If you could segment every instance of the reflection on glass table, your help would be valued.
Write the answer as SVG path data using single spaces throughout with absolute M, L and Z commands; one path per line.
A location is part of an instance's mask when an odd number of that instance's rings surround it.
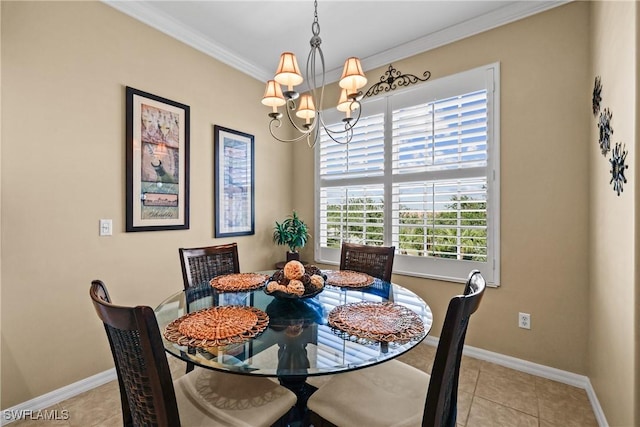
M 311 298 L 295 300 L 275 297 L 264 292 L 262 288 L 247 292 L 222 292 L 213 288 L 207 283 L 180 291 L 169 297 L 155 309 L 161 332 L 171 322 L 187 314 L 210 307 L 236 305 L 254 307 L 266 312 L 269 317 L 268 327 L 258 335 L 243 342 L 221 346 L 201 347 L 181 345 L 163 338 L 165 349 L 172 355 L 200 366 L 232 373 L 276 377 L 299 396 L 299 403 L 305 405 L 307 396 L 314 390 L 305 383 L 308 376 L 335 374 L 374 365 L 394 358 L 411 349 L 425 338 L 432 326 L 432 315 L 430 307 L 413 292 L 399 285 L 375 279 L 373 285 L 359 289 L 342 288 L 326 285 L 320 293 Z M 417 315 L 424 325 L 424 333 L 404 342 L 385 342 L 365 340 L 333 328 L 328 323 L 328 314 L 335 308 L 347 304 L 360 302 L 392 302 L 407 308 Z

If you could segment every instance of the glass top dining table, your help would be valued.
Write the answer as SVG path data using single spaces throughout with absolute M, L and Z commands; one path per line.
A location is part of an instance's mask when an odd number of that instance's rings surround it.
M 203 348 L 177 344 L 162 337 L 165 350 L 175 357 L 202 367 L 231 373 L 278 377 L 282 383 L 304 381 L 307 377 L 341 373 L 377 364 L 394 358 L 406 352 L 421 342 L 427 336 L 432 324 L 432 312 L 427 303 L 413 292 L 399 285 L 376 279 L 371 286 L 364 288 L 343 288 L 326 285 L 320 293 L 310 298 L 302 299 L 277 298 L 266 293 L 263 288 L 245 292 L 220 292 L 207 283 L 174 293 L 154 309 L 162 333 L 168 324 L 186 314 L 210 307 L 232 305 L 249 306 L 265 311 L 269 317 L 268 326 L 262 333 L 241 343 Z M 423 323 L 424 332 L 405 342 L 374 341 L 351 336 L 328 325 L 328 314 L 337 307 L 357 302 L 391 302 L 412 310 Z M 260 272 L 270 275 L 273 271 Z

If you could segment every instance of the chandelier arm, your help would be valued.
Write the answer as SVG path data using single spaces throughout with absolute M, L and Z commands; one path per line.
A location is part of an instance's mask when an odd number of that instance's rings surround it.
M 313 132 L 307 136 L 307 144 L 309 148 L 314 148 L 316 145 L 319 139 L 319 132 L 317 131 L 315 132 Z M 313 139 L 312 137 L 313 135 Z
M 295 103 L 290 100 L 285 106 L 286 115 L 291 125 L 299 132 L 304 136 L 310 133 L 316 125 L 315 118 L 313 122 L 308 125 L 301 127 L 296 123 L 291 114 L 292 111 L 295 111 Z
M 322 110 L 324 94 L 325 74 L 325 69 L 324 56 L 320 44 L 321 42 L 318 36 L 314 36 L 311 41 L 311 49 L 307 59 L 306 72 L 306 77 L 308 90 L 313 98 L 316 114 Z M 316 70 L 316 54 L 319 54 L 321 62 L 322 80 L 322 84 L 320 87 L 320 96 L 318 96 L 318 88 L 315 70 Z M 314 123 L 316 119 L 314 118 Z
M 348 144 L 352 140 L 353 136 L 353 128 L 355 125 L 355 123 L 349 127 L 349 122 L 345 122 L 345 130 L 333 130 L 326 126 L 323 119 L 321 114 L 319 118 L 320 124 L 325 133 L 328 137 L 335 142 L 341 144 Z M 319 131 L 315 133 L 319 135 Z M 315 138 L 318 139 L 318 137 Z
M 278 137 L 275 133 L 273 129 L 276 128 L 280 128 L 282 123 L 281 120 L 275 118 L 270 121 L 269 126 L 269 130 L 272 137 L 277 140 L 281 142 L 287 143 L 291 143 L 299 141 L 306 137 L 308 137 L 311 132 L 306 132 L 293 139 L 285 139 Z
M 316 131 L 309 135 L 307 141 L 309 147 L 313 148 L 319 140 L 320 132 L 320 127 L 324 130 L 326 135 L 335 142 L 341 144 L 346 144 L 351 141 L 353 134 L 353 128 L 359 119 L 361 112 L 358 107 L 358 117 L 352 125 L 348 120 L 345 124 L 345 129 L 339 131 L 329 129 L 322 118 L 322 110 L 326 77 L 325 70 L 325 62 L 323 52 L 320 46 L 320 40 L 317 33 L 311 42 L 312 48 L 308 57 L 306 71 L 309 88 L 313 98 L 317 100 L 316 107 L 316 116 L 313 123 L 318 125 Z M 321 64 L 322 78 L 321 85 L 317 86 L 316 59 L 316 54 L 319 54 Z M 346 134 L 344 141 L 337 139 L 333 135 L 340 134 Z M 361 105 L 356 99 L 352 102 L 357 102 L 359 107 Z M 319 86 L 320 96 L 317 96 Z M 313 136 L 313 142 L 311 142 L 311 136 Z
M 275 134 L 274 128 L 277 129 L 281 127 L 283 121 L 278 117 L 281 117 L 281 114 L 277 117 L 273 117 L 269 123 L 269 130 L 272 137 L 281 142 L 290 143 L 299 141 L 308 136 L 313 130 L 315 123 L 304 129 L 298 126 L 293 119 L 291 115 L 291 111 L 295 110 L 295 104 L 293 100 L 289 100 L 285 106 L 287 118 L 289 122 L 300 134 L 300 135 L 292 139 L 285 139 L 280 137 Z
M 326 80 L 325 69 L 326 69 L 325 64 L 324 55 L 319 42 L 317 46 L 314 50 L 312 74 L 313 80 L 313 93 L 315 98 L 319 101 L 316 107 L 316 111 L 322 111 L 323 107 L 324 92 Z M 317 85 L 317 74 L 315 73 L 316 65 L 316 52 L 320 55 L 321 68 L 321 72 L 322 80 L 320 86 Z M 320 97 L 318 98 L 316 94 L 319 86 L 320 88 Z M 306 80 L 311 81 L 308 74 Z M 307 68 L 307 74 L 309 73 L 309 68 Z
M 333 141 L 339 144 L 347 144 L 352 141 L 353 135 L 353 130 L 351 129 L 346 131 L 342 131 L 341 133 L 348 132 L 345 136 L 341 138 L 337 138 L 333 136 L 331 132 L 326 132 L 326 135 Z
M 348 121 L 343 118 L 344 126 L 345 126 L 344 130 L 333 130 L 328 128 L 326 124 L 322 118 L 322 115 L 320 115 L 320 126 L 329 134 L 342 134 L 347 132 L 352 131 L 359 121 L 361 117 L 361 111 L 360 102 L 356 100 L 352 102 L 357 103 L 358 107 L 356 109 L 352 109 L 352 111 L 357 111 L 357 116 L 352 118 Z

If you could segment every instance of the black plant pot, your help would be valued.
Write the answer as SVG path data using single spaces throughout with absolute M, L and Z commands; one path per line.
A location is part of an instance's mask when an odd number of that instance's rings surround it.
M 300 256 L 299 252 L 293 252 L 287 251 L 286 257 L 286 261 L 288 262 L 294 260 L 300 261 Z

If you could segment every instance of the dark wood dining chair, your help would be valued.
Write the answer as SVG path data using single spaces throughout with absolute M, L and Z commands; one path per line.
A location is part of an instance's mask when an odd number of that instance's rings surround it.
M 388 282 L 392 281 L 391 280 L 395 250 L 394 246 L 387 247 L 383 246 L 375 246 L 350 243 L 344 242 L 341 247 L 341 251 L 340 270 L 350 270 L 365 273 Z
M 179 254 L 183 279 L 183 285 L 185 290 L 208 282 L 212 279 L 217 276 L 228 274 L 240 273 L 238 250 L 237 243 L 233 243 L 213 246 L 189 248 L 179 248 Z M 194 364 L 187 361 L 186 368 L 187 373 L 194 369 Z
M 266 378 L 259 378 L 220 372 L 199 368 L 173 382 L 154 311 L 148 306 L 129 307 L 113 305 L 103 281 L 93 280 L 90 289 L 90 294 L 95 310 L 104 325 L 113 356 L 120 388 L 123 426 L 158 426 L 162 427 L 193 426 L 257 426 L 286 425 L 287 415 L 296 402 L 296 394 Z
M 341 248 L 341 257 L 339 269 L 355 271 L 368 274 L 373 277 L 381 279 L 387 282 L 391 281 L 395 250 L 394 246 L 389 247 L 357 244 L 343 242 Z M 319 389 L 332 379 L 333 375 L 325 375 L 323 376 L 311 376 L 307 378 L 307 383 Z M 388 294 L 389 288 L 380 283 L 375 283 L 369 288 L 362 291 L 365 292 Z
M 463 295 L 455 296 L 450 300 L 434 361 L 431 375 L 397 360 L 382 363 L 373 367 L 334 376 L 308 399 L 312 423 L 317 427 L 332 426 L 348 427 L 352 426 L 385 427 L 392 425 L 435 427 L 456 427 L 458 381 L 463 348 L 470 317 L 478 308 L 485 290 L 485 281 L 480 272 L 475 270 L 469 274 Z
M 238 250 L 237 243 L 230 244 L 193 248 L 179 248 L 179 253 L 181 264 L 184 286 L 185 289 L 207 282 L 217 276 L 227 274 L 240 273 Z

